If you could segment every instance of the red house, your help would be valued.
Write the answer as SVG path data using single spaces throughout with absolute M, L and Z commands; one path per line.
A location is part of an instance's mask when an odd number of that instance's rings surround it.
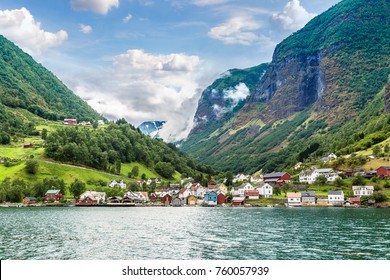
M 217 204 L 222 204 L 226 203 L 227 198 L 226 197 L 222 192 L 220 192 L 217 197 Z
M 25 197 L 23 200 L 23 204 L 31 204 L 36 202 L 38 200 L 34 197 Z
M 172 196 L 168 194 L 166 194 L 162 197 L 161 198 L 161 203 L 166 204 L 171 204 L 172 200 Z
M 64 119 L 64 120 L 63 124 L 66 125 L 77 125 L 77 120 L 75 119 Z
M 90 195 L 78 200 L 77 204 L 80 205 L 97 205 L 97 200 L 94 196 Z
M 388 166 L 383 166 L 379 167 L 376 171 L 377 171 L 377 177 L 381 178 L 385 178 L 389 179 L 390 177 L 390 167 Z
M 46 202 L 51 200 L 54 199 L 55 201 L 59 201 L 62 197 L 63 196 L 61 192 L 59 191 L 61 190 L 48 190 L 45 195 L 45 200 Z
M 25 144 L 24 143 L 23 148 L 32 148 L 33 146 L 33 144 L 29 143 L 31 144 Z
M 212 190 L 216 188 L 217 184 L 218 183 L 214 180 L 210 180 L 208 183 L 208 189 Z
M 245 197 L 233 197 L 232 200 L 232 204 L 230 205 L 235 206 L 242 206 L 244 205 L 246 200 L 245 201 Z
M 285 172 L 276 172 L 278 173 L 266 174 L 263 176 L 264 182 L 264 183 L 275 184 L 279 184 L 290 183 L 291 181 L 291 177 L 289 173 Z
M 157 197 L 155 193 L 151 193 L 149 196 L 151 202 L 156 202 L 157 201 Z

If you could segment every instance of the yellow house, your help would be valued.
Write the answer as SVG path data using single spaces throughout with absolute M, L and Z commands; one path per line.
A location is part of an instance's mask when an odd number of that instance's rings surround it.
M 190 195 L 189 197 L 188 195 L 187 201 L 187 205 L 197 205 L 198 200 L 197 197 L 193 196 L 195 195 Z

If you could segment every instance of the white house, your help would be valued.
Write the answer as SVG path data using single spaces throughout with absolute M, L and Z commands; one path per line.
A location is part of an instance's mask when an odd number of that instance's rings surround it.
M 118 182 L 115 180 L 113 180 L 109 185 L 110 187 L 115 188 L 126 189 L 127 185 L 122 180 Z
M 267 183 L 263 185 L 256 188 L 259 192 L 260 197 L 267 198 L 272 197 L 273 195 L 273 189 L 272 185 L 271 185 Z
M 240 186 L 236 188 L 232 188 L 231 191 L 232 196 L 236 196 L 243 197 L 245 196 L 245 191 L 249 190 L 253 190 L 255 188 L 249 183 L 245 183 Z
M 149 197 L 147 192 L 134 192 L 134 193 L 137 197 L 139 201 L 144 202 L 149 202 Z
M 336 180 L 340 176 L 335 172 L 334 172 L 332 168 L 322 168 L 324 169 L 305 170 L 300 172 L 299 177 L 299 182 L 304 183 L 313 184 L 319 176 L 324 176 L 328 182 L 332 182 Z
M 179 194 L 179 198 L 184 199 L 186 199 L 189 195 L 190 197 L 191 193 L 189 189 L 187 188 L 182 188 L 181 190 L 180 188 Z
M 251 177 L 250 175 L 240 174 L 239 174 L 235 176 L 232 181 L 234 183 L 244 181 L 246 180 L 249 181 Z
M 332 205 L 342 205 L 344 202 L 344 195 L 343 191 L 329 191 L 328 194 L 328 203 Z
M 153 182 L 155 182 L 157 184 L 161 184 L 161 180 L 158 178 L 149 178 L 146 182 L 147 185 L 149 185 Z
M 96 203 L 99 204 L 106 201 L 106 194 L 105 192 L 87 191 L 80 195 L 80 200 L 82 200 L 88 197 L 92 197 L 96 199 Z
M 204 194 L 206 190 L 201 184 L 197 183 L 198 184 L 194 184 L 190 187 L 189 191 L 190 190 L 191 195 L 193 195 L 197 197 L 198 198 L 203 198 Z
M 324 162 L 329 162 L 338 158 L 337 157 L 334 153 L 329 153 L 331 154 L 325 155 L 324 158 L 323 156 L 321 160 Z
M 288 192 L 287 195 L 287 200 L 288 206 L 302 206 L 302 204 L 301 197 L 302 197 L 300 192 L 295 193 L 293 192 Z
M 364 196 L 369 196 L 373 194 L 374 192 L 374 187 L 372 186 L 352 186 L 352 188 L 354 195 L 355 196 L 359 197 Z

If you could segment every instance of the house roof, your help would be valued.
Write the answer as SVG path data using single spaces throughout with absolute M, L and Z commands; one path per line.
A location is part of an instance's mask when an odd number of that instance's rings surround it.
M 48 190 L 45 195 L 54 194 L 54 195 L 58 195 L 60 192 L 60 190 Z
M 36 200 L 36 197 L 24 197 L 26 198 L 30 200 L 30 201 L 35 200 Z
M 377 169 L 381 168 L 385 168 L 386 170 L 390 170 L 390 167 L 388 166 L 382 166 Z
M 328 173 L 333 172 L 333 169 L 331 168 L 325 168 L 321 169 L 316 169 L 315 171 L 319 173 Z
M 245 193 L 245 195 L 250 196 L 259 196 L 259 191 L 257 190 L 246 190 Z
M 280 177 L 287 173 L 288 172 L 275 172 L 277 173 L 265 174 L 263 177 L 264 179 L 269 178 L 276 177 Z
M 242 202 L 246 199 L 243 197 L 233 197 L 232 200 L 232 202 Z
M 183 188 L 181 190 L 180 188 L 179 194 L 184 194 L 187 190 L 188 189 Z
M 352 186 L 352 189 L 355 190 L 367 189 L 368 190 L 374 190 L 374 186 Z
M 287 195 L 288 198 L 301 198 L 302 194 L 298 192 L 296 193 L 292 192 L 288 192 Z
M 333 191 L 329 191 L 328 194 L 329 195 L 343 195 L 343 191 L 339 191 L 331 190 Z
M 315 197 L 315 192 L 301 192 L 302 197 Z

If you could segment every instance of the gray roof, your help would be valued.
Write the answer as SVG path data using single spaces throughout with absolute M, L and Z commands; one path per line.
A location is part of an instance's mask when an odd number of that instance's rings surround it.
M 333 171 L 333 169 L 331 168 L 325 168 L 321 169 L 316 169 L 315 171 L 319 173 L 328 173 Z
M 303 198 L 304 197 L 315 197 L 315 192 L 301 192 Z
M 328 194 L 329 195 L 343 195 L 343 191 L 339 191 L 331 190 L 333 191 L 329 191 Z
M 262 177 L 264 178 L 271 177 L 280 177 L 287 173 L 288 172 L 278 172 L 276 173 L 266 174 Z

